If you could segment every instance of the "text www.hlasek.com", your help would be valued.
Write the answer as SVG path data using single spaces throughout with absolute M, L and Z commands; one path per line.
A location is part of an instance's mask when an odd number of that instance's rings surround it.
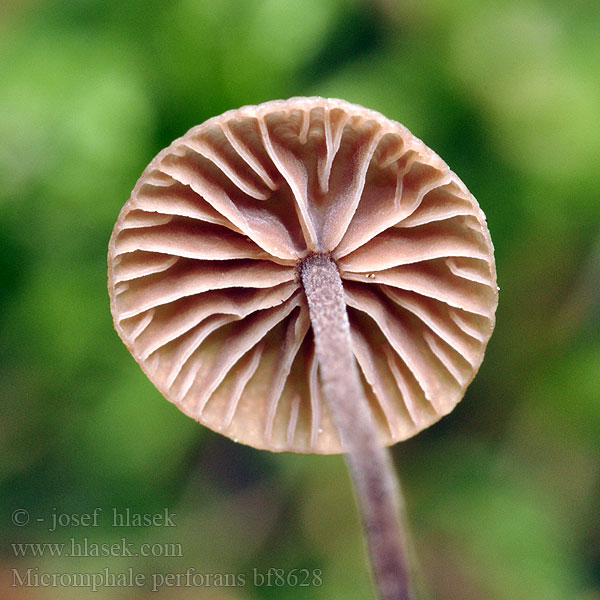
M 323 582 L 321 569 L 295 569 L 269 568 L 265 572 L 253 567 L 251 574 L 239 573 L 202 573 L 191 567 L 184 572 L 154 573 L 149 575 L 129 569 L 123 572 L 115 572 L 107 568 L 99 572 L 85 573 L 57 573 L 43 572 L 36 568 L 29 568 L 24 570 L 12 569 L 12 580 L 11 587 L 62 587 L 85 588 L 95 592 L 102 588 L 117 587 L 143 587 L 148 585 L 153 593 L 163 588 L 176 587 L 242 587 L 248 585 L 259 587 L 320 587 Z
M 11 544 L 15 557 L 139 557 L 183 557 L 183 549 L 181 543 L 144 543 L 137 545 L 123 537 L 118 542 L 110 543 L 102 543 L 90 542 L 88 538 L 77 539 L 71 538 L 67 542 L 55 543 L 15 543 Z

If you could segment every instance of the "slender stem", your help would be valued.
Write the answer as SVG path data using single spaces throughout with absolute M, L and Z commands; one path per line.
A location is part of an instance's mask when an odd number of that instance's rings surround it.
M 408 565 L 404 549 L 404 537 L 400 521 L 399 488 L 388 451 L 378 441 L 374 421 L 364 393 L 351 347 L 350 329 L 341 279 L 336 265 L 328 255 L 312 255 L 304 261 L 300 270 L 302 282 L 308 303 L 323 390 L 346 453 L 346 460 L 354 483 L 377 590 L 381 600 L 410 600 L 412 596 L 409 587 Z

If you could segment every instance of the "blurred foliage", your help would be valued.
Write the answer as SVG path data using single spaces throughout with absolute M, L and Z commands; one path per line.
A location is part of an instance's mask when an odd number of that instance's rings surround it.
M 445 159 L 475 194 L 487 215 L 496 249 L 501 294 L 496 326 L 482 370 L 457 409 L 433 428 L 394 448 L 424 580 L 430 599 L 600 600 L 600 169 L 600 4 L 591 0 L 563 1 L 340 0 L 6 0 L 0 19 L 0 437 L 1 598 L 81 598 L 89 592 L 73 587 L 11 587 L 11 568 L 67 573 L 133 569 L 141 573 L 244 573 L 247 585 L 235 587 L 100 588 L 93 598 L 348 599 L 369 597 L 370 587 L 351 489 L 341 457 L 270 455 L 237 445 L 193 423 L 162 398 L 147 381 L 113 331 L 106 292 L 106 245 L 117 214 L 146 163 L 161 149 L 192 126 L 229 108 L 296 95 L 333 96 L 361 103 L 405 124 Z M 180 542 L 184 557 L 16 558 L 11 542 L 59 542 L 86 535 L 94 542 Z M 263 573 L 270 568 L 322 570 L 322 585 L 307 587 L 251 586 L 253 568 Z M 162 512 L 166 506 L 176 516 L 177 528 L 111 528 L 110 511 Z M 106 513 L 96 530 L 68 527 L 48 532 L 51 514 L 90 513 L 98 506 Z M 15 527 L 10 514 L 21 507 L 32 515 L 28 527 Z

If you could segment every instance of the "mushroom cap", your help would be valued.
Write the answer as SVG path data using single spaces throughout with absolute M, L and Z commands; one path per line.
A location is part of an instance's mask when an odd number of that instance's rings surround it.
M 401 125 L 374 111 L 340 100 L 313 97 L 274 101 L 229 111 L 195 127 L 158 154 L 143 172 L 119 216 L 109 243 L 108 285 L 115 328 L 137 362 L 161 393 L 190 417 L 238 442 L 275 451 L 338 453 L 343 450 L 322 393 L 307 303 L 297 271 L 303 259 L 315 253 L 329 254 L 338 265 L 346 297 L 354 356 L 382 444 L 389 445 L 414 435 L 452 410 L 477 372 L 494 325 L 497 290 L 493 248 L 484 215 L 473 196 L 442 159 Z

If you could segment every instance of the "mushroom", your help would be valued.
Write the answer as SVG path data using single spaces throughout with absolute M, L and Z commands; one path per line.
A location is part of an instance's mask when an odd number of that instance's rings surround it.
M 113 230 L 108 253 L 108 285 L 115 328 L 137 362 L 161 393 L 191 418 L 232 439 L 264 450 L 330 454 L 344 452 L 354 481 L 377 589 L 384 600 L 411 598 L 406 556 L 399 517 L 399 490 L 386 446 L 409 438 L 450 412 L 462 397 L 480 365 L 494 325 L 497 291 L 493 249 L 484 215 L 474 198 L 445 162 L 404 127 L 374 111 L 340 100 L 313 97 L 274 101 L 229 111 L 192 129 L 158 154 L 142 173 Z

